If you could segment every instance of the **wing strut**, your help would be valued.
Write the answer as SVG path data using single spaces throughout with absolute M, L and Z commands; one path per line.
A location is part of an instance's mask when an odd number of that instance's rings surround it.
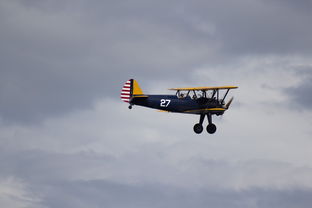
M 227 89 L 227 90 L 221 102 L 222 103 L 223 103 L 230 89 Z

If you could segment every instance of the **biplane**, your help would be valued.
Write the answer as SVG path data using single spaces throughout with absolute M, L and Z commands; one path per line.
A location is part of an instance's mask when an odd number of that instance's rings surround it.
M 209 134 L 212 134 L 216 132 L 216 125 L 212 123 L 212 115 L 216 115 L 218 116 L 223 115 L 226 110 L 228 110 L 233 100 L 233 96 L 226 104 L 225 100 L 230 90 L 238 88 L 237 86 L 206 87 L 184 88 L 172 88 L 168 90 L 176 91 L 175 95 L 150 95 L 144 94 L 137 81 L 133 79 L 129 79 L 124 85 L 121 91 L 121 99 L 125 102 L 129 103 L 129 110 L 134 105 L 142 106 L 157 109 L 166 112 L 170 112 L 192 114 L 196 114 L 200 115 L 199 123 L 196 123 L 193 128 L 194 132 L 198 134 L 202 133 L 203 129 L 203 123 L 206 115 L 208 119 L 208 124 L 206 129 Z

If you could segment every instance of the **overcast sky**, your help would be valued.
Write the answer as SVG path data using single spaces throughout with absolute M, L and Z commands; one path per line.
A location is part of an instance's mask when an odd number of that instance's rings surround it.
M 181 0 L 152 1 L 148 0 L 118 1 L 80 0 L 0 0 L 0 207 L 61 208 L 109 207 L 158 208 L 162 207 L 275 208 L 310 208 L 312 204 L 312 37 L 312 2 L 308 0 L 293 1 L 289 0 L 198 0 L 193 1 Z M 193 131 L 193 125 L 199 121 L 199 116 L 157 112 L 151 109 L 135 107 L 130 111 L 119 97 L 122 86 L 130 78 L 136 79 L 145 93 L 171 93 L 167 88 L 176 87 L 227 85 L 238 85 L 238 89 L 230 92 L 235 98 L 230 110 L 223 116 L 212 118 L 218 129 L 214 135 L 206 134 L 196 135 Z

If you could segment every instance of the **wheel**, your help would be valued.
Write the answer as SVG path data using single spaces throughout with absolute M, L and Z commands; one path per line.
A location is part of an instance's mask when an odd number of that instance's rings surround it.
M 195 124 L 193 128 L 194 132 L 198 134 L 202 133 L 203 129 L 203 127 L 200 123 L 196 123 L 198 124 Z
M 131 109 L 132 109 L 132 105 L 129 105 L 128 108 Z
M 206 129 L 209 134 L 211 134 L 215 133 L 217 128 L 216 129 L 216 125 L 215 125 L 212 123 L 206 126 L 208 127 Z

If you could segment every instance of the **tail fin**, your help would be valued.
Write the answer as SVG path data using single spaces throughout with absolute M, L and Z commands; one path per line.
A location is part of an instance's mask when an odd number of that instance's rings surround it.
M 130 102 L 132 97 L 136 95 L 142 95 L 144 94 L 137 81 L 133 79 L 129 79 L 124 85 L 121 91 L 121 100 L 128 103 Z

